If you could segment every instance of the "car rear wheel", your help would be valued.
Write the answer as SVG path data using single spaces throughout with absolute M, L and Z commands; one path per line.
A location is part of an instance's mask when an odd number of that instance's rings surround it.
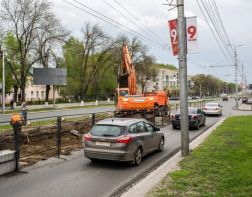
M 205 117 L 202 125 L 205 126 L 206 121 Z
M 134 162 L 134 165 L 138 166 L 138 164 L 139 166 L 142 160 L 142 149 L 140 147 L 136 150 L 135 154 L 133 164 Z
M 195 128 L 197 130 L 199 130 L 200 126 L 200 124 L 201 123 L 197 122 Z
M 158 151 L 161 152 L 164 150 L 164 138 L 162 136 L 159 143 Z

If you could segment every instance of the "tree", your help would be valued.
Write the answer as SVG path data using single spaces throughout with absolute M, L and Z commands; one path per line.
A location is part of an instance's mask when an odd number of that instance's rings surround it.
M 59 49 L 61 43 L 65 42 L 65 38 L 69 35 L 69 32 L 62 26 L 60 22 L 53 13 L 49 10 L 47 10 L 46 17 L 42 18 L 40 23 L 40 27 L 37 32 L 37 52 L 39 55 L 40 62 L 43 66 L 44 68 L 48 68 L 50 59 L 51 57 L 51 61 L 55 61 L 55 50 Z M 46 101 L 48 102 L 49 91 L 50 89 L 50 85 L 46 85 Z
M 2 0 L 1 5 L 1 9 L 0 16 L 1 20 L 5 23 L 4 27 L 5 26 L 9 32 L 13 33 L 18 44 L 18 48 L 17 55 L 19 63 L 19 73 L 13 72 L 15 79 L 19 85 L 21 90 L 21 97 L 22 101 L 25 101 L 25 89 L 28 75 L 30 74 L 30 70 L 32 66 L 40 60 L 37 50 L 36 44 L 37 44 L 38 33 L 42 26 L 41 27 L 42 22 L 48 19 L 48 13 L 51 8 L 50 3 L 46 0 L 22 0 L 18 1 L 14 0 Z M 14 69 L 11 70 L 14 71 Z
M 7 89 L 6 87 L 7 92 L 11 92 L 13 89 L 14 93 L 14 101 L 17 102 L 18 90 L 19 85 L 18 80 L 14 80 L 13 72 L 17 74 L 17 76 L 20 76 L 20 67 L 18 59 L 19 59 L 18 47 L 18 43 L 16 39 L 12 33 L 8 33 L 6 37 L 5 38 L 4 43 L 6 54 L 5 60 L 6 66 L 6 79 Z
M 144 58 L 141 63 L 138 64 L 137 80 L 138 84 L 140 84 L 142 92 L 143 93 L 144 93 L 147 82 L 149 80 L 155 81 L 158 74 L 157 70 L 154 63 L 154 58 L 150 56 L 144 56 Z
M 85 99 L 89 90 L 90 90 L 91 86 L 95 84 L 96 88 L 99 88 L 104 74 L 111 67 L 112 54 L 112 50 L 116 42 L 104 33 L 100 27 L 96 25 L 92 26 L 88 23 L 82 30 L 83 36 L 83 40 L 81 41 L 78 39 L 71 37 L 66 43 L 63 47 L 64 57 L 68 71 L 69 79 L 70 77 L 69 85 L 72 86 L 73 84 L 70 80 L 74 80 L 74 83 L 79 84 L 76 86 L 74 85 L 74 90 L 78 91 L 78 95 L 81 99 Z

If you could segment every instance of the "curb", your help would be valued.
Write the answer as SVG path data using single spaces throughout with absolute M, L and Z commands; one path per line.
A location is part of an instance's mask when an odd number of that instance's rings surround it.
M 178 164 L 183 158 L 180 152 L 178 152 L 163 164 L 135 185 L 127 191 L 120 196 L 125 197 L 137 197 L 146 196 L 149 191 L 150 191 L 169 173 L 179 169 L 179 165 Z M 209 134 L 211 134 L 213 130 L 215 130 L 218 126 L 222 124 L 222 122 L 227 118 L 223 118 L 220 120 L 211 127 L 206 131 L 204 132 L 190 143 L 190 150 L 192 150 L 199 146 L 206 138 Z

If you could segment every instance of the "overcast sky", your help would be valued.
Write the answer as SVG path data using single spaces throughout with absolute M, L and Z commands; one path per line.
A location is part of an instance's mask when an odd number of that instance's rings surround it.
M 168 11 L 170 7 L 163 5 L 164 0 L 105 0 L 78 0 L 82 3 L 116 21 L 150 39 L 157 39 L 162 41 L 162 43 L 167 43 L 166 49 L 162 49 L 143 39 L 143 43 L 149 46 L 149 54 L 154 55 L 158 63 L 173 64 L 178 67 L 177 56 L 172 56 L 172 52 L 168 49 L 170 46 L 170 41 L 168 25 L 168 21 L 177 17 L 176 9 Z M 234 82 L 235 78 L 235 71 L 234 67 L 218 67 L 218 65 L 227 65 L 234 64 L 234 59 L 227 60 L 226 56 L 222 52 L 210 30 L 197 4 L 197 0 L 185 0 L 185 12 L 186 16 L 198 16 L 198 39 L 200 52 L 196 54 L 188 54 L 188 74 L 192 75 L 201 73 L 213 75 L 225 81 Z M 239 71 L 242 72 L 241 64 L 244 63 L 244 69 L 248 83 L 252 83 L 252 32 L 252 0 L 215 0 L 225 28 L 231 43 L 235 45 L 243 45 L 237 49 L 239 64 Z M 74 36 L 81 36 L 80 31 L 81 27 L 88 22 L 92 24 L 99 24 L 109 35 L 114 36 L 123 33 L 130 37 L 133 35 L 124 31 L 90 15 L 68 4 L 62 0 L 53 0 L 55 13 L 61 20 L 64 26 L 68 28 Z M 135 17 L 151 31 L 144 30 L 137 27 L 124 16 L 115 9 L 117 9 L 124 13 L 130 20 L 134 21 L 130 15 L 120 8 L 116 1 L 120 3 L 125 8 L 131 12 Z M 86 8 L 78 4 L 73 0 L 65 0 L 84 9 Z M 240 83 L 242 78 L 239 75 L 238 79 Z M 213 2 L 213 0 L 204 0 L 207 2 Z M 113 8 L 107 4 L 112 4 Z M 210 65 L 215 65 L 215 67 L 210 67 Z

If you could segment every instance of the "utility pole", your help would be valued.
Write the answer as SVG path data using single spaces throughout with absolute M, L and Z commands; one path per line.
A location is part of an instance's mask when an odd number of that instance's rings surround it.
M 237 56 L 237 48 L 243 45 L 237 45 L 227 44 L 234 47 L 234 56 L 235 60 L 234 64 L 235 68 L 235 80 L 236 86 L 235 88 L 236 94 L 235 96 L 236 104 L 235 108 L 238 109 L 239 105 L 238 107 L 238 75 L 237 77 L 238 73 L 237 75 L 238 71 Z
M 4 51 L 1 45 L 1 50 L 0 48 L 2 55 L 2 113 L 6 112 L 5 111 L 5 56 Z
M 179 66 L 180 88 L 180 113 L 181 135 L 181 154 L 183 157 L 189 155 L 189 133 L 188 128 L 189 130 L 188 115 L 188 99 L 187 78 L 187 65 L 186 44 L 186 27 L 184 13 L 184 0 L 177 0 L 177 4 L 178 16 L 177 21 L 178 25 L 178 29 L 179 51 L 179 56 L 178 58 L 179 62 Z
M 238 77 L 237 74 L 238 70 L 237 59 L 237 55 L 236 46 L 235 48 L 235 52 L 234 50 L 235 56 L 235 79 L 236 87 L 235 85 L 236 96 L 235 94 L 236 102 L 236 108 L 237 110 L 239 106 L 238 105 L 238 83 L 237 85 L 238 81 Z
M 244 69 L 243 71 L 244 67 L 242 62 L 242 96 L 244 96 Z

